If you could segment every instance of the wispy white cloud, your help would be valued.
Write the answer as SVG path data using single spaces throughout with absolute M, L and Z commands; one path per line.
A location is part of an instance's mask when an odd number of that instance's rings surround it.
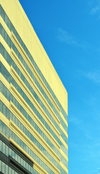
M 95 72 L 89 71 L 91 72 L 83 73 L 85 77 L 86 77 L 96 83 L 100 83 L 100 72 L 98 71 L 93 71 Z
M 72 36 L 66 31 L 60 28 L 58 28 L 57 37 L 57 39 L 61 42 L 63 42 L 70 45 L 74 45 L 79 46 L 79 44 L 77 40 L 77 39 Z
M 100 17 L 99 18 L 100 15 L 100 1 L 98 0 L 87 0 L 89 8 L 89 14 L 92 16 L 96 14 L 98 14 L 99 19 Z
M 90 12 L 90 15 L 93 15 L 98 12 L 100 8 L 99 7 L 99 6 L 92 8 Z
M 89 7 L 90 11 L 89 14 L 91 15 L 95 15 L 96 14 L 100 15 L 100 1 L 98 0 L 87 0 L 88 2 Z
M 73 36 L 67 32 L 67 31 L 60 28 L 58 28 L 56 32 L 56 36 L 59 42 L 65 43 L 65 44 L 73 46 L 80 47 L 83 49 L 90 49 L 91 47 L 92 46 L 85 41 L 82 41 Z

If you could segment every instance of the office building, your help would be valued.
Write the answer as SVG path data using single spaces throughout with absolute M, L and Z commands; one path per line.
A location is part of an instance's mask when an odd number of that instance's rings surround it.
M 37 36 L 22 7 L 18 0 L 0 0 L 0 173 L 7 174 L 49 174 L 68 174 L 68 120 L 67 122 L 68 115 L 68 111 L 67 92 L 63 85 Z

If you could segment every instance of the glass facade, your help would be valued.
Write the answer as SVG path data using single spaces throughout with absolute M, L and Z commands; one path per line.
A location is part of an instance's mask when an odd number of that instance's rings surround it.
M 40 170 L 42 170 L 51 174 L 58 173 L 64 174 L 68 173 L 66 169 L 68 169 L 68 148 L 65 146 L 68 146 L 68 139 L 65 134 L 48 109 L 46 105 L 42 100 L 38 94 L 34 89 L 34 85 L 33 87 L 20 68 L 18 64 L 15 63 L 13 59 L 6 47 L 4 43 L 0 43 L 0 52 L 3 58 L 0 62 L 0 72 L 2 76 L 0 83 L 0 92 L 2 95 L 0 102 L 0 111 L 5 119 L 0 119 L 0 131 L 5 138 L 10 142 L 10 138 L 33 159 L 33 166 L 31 166 L 20 156 L 4 142 L 0 139 L 0 152 L 2 156 L 2 160 L 0 157 L 0 172 L 10 174 L 8 173 L 14 174 L 18 173 L 17 169 L 19 165 L 20 173 L 28 172 L 34 174 L 38 174 L 38 171 L 34 169 L 35 161 L 40 166 Z M 68 128 L 65 123 L 57 109 L 39 82 L 32 70 L 25 61 L 24 57 L 21 52 L 16 45 L 12 40 L 9 34 L 6 30 L 2 23 L 0 26 L 0 34 L 10 49 L 12 49 L 17 56 L 18 59 L 22 64 L 25 68 L 27 72 L 32 79 L 36 86 L 42 94 L 49 106 L 53 111 L 60 121 L 60 123 L 68 135 Z M 42 80 L 44 84 L 59 107 L 62 114 L 68 123 L 68 117 L 66 113 L 48 83 L 40 70 L 34 60 L 21 38 L 3 9 L 0 5 L 0 16 L 2 17 L 3 21 L 10 31 L 12 31 L 23 49 L 34 67 L 39 76 Z M 16 108 L 31 125 L 36 131 L 40 135 L 47 145 L 47 148 L 45 148 L 43 142 L 40 141 L 29 128 L 30 127 L 25 127 L 20 118 L 15 115 L 12 111 L 10 106 L 10 102 L 12 102 Z M 43 155 L 39 156 L 36 153 L 36 152 L 27 145 L 26 140 L 22 140 L 20 136 L 16 130 L 12 130 L 10 126 L 10 119 L 23 133 L 23 135 L 27 136 L 30 140 L 37 148 L 40 153 L 41 151 Z M 34 98 L 40 107 L 40 109 L 35 107 L 35 103 L 30 98 L 27 91 L 23 90 L 22 82 L 25 87 L 30 91 L 32 98 Z M 34 118 L 34 113 L 38 121 L 38 118 L 41 123 L 49 133 L 50 137 L 46 135 L 44 129 L 40 127 L 39 123 Z M 48 122 L 43 115 L 44 112 L 46 116 L 53 124 L 53 125 L 60 134 L 60 137 Z M 13 68 L 21 82 L 18 81 L 11 72 L 11 67 Z M 11 89 L 11 85 L 16 89 L 18 96 L 14 95 Z M 30 108 L 33 115 L 28 112 L 29 108 Z M 58 163 L 56 156 L 61 160 Z M 50 147 L 54 151 L 50 153 Z M 51 136 L 55 143 L 50 139 Z M 44 111 L 41 113 L 41 108 Z M 44 160 L 44 156 L 47 161 Z M 21 100 L 25 102 L 23 102 L 22 104 Z M 9 125 L 6 124 L 9 122 Z M 9 67 L 9 71 L 7 67 Z M 54 145 L 57 144 L 58 146 Z M 9 105 L 6 104 L 9 103 Z
M 27 171 L 28 169 L 28 172 L 36 174 L 38 174 L 38 172 L 37 172 L 32 168 L 34 167 L 32 167 L 25 161 L 19 156 L 11 149 L 3 142 L 0 140 L 0 152 L 1 152 L 7 156 L 5 157 L 9 157 L 10 156 L 23 166 Z M 0 171 L 4 172 L 4 174 L 8 172 L 9 172 L 9 167 L 8 167 L 5 165 L 7 164 L 2 164 L 0 168 L 2 167 L 1 171 L 0 169 Z M 14 174 L 16 174 L 15 170 L 14 172 L 13 170 Z M 5 166 L 7 167 L 3 167 L 4 166 Z

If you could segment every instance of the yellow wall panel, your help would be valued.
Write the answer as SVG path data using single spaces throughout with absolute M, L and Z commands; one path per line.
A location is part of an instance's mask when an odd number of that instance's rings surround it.
M 5 85 L 8 90 L 10 89 L 10 86 L 8 82 L 0 72 L 0 82 L 1 80 L 4 85 Z
M 10 37 L 11 33 L 9 29 L 1 16 L 0 17 L 0 22 L 5 30 Z
M 44 171 L 44 169 L 39 166 L 38 163 L 35 162 L 33 166 L 33 167 L 38 173 L 43 174 L 48 174 L 48 172 Z
M 66 148 L 68 151 L 68 146 L 65 142 L 61 136 L 60 135 L 60 139 L 63 144 Z
M 0 60 L 2 63 L 6 68 L 9 73 L 10 71 L 10 67 L 8 63 L 6 61 L 0 53 Z
M 60 125 L 60 129 L 62 130 L 68 140 L 68 135 L 64 128 L 63 128 L 61 124 Z
M 8 128 L 9 126 L 9 121 L 0 111 L 0 119 Z
M 68 163 L 68 157 L 66 155 L 62 150 L 61 148 L 60 151 L 60 152 L 66 160 Z
M 64 166 L 64 165 L 61 161 L 61 166 L 65 171 L 66 173 L 67 171 L 67 174 L 68 174 L 68 168 L 67 170 L 66 166 Z
M 66 120 L 60 111 L 60 115 L 62 119 L 68 128 L 68 124 Z

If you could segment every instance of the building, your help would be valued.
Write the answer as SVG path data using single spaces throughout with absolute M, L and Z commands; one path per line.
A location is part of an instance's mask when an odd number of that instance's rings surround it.
M 44 174 L 68 174 L 68 123 L 67 119 L 68 117 L 68 113 L 67 92 L 57 74 L 52 64 L 45 51 L 36 34 L 25 13 L 18 0 L 0 0 L 0 173 L 7 174 L 39 174 L 37 173 Z

